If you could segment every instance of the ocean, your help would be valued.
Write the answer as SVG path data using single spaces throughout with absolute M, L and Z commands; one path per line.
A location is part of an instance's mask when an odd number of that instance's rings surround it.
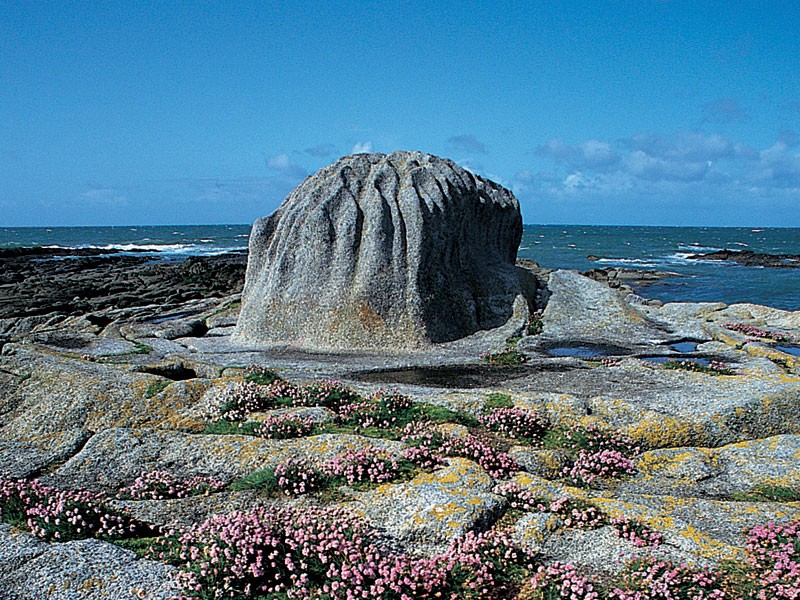
M 672 272 L 677 274 L 636 290 L 640 295 L 666 302 L 720 301 L 727 303 L 750 302 L 790 310 L 800 310 L 800 269 L 779 269 L 741 266 L 725 262 L 688 260 L 688 255 L 725 249 L 777 254 L 800 254 L 800 228 L 715 228 L 551 225 L 526 225 L 518 256 L 537 261 L 542 267 L 584 270 L 599 267 L 621 267 Z M 250 225 L 215 225 L 211 226 L 134 226 L 98 227 L 0 228 L 0 248 L 37 246 L 86 247 L 145 252 L 156 260 L 181 260 L 189 256 L 218 254 L 246 249 Z M 588 260 L 589 255 L 600 260 Z

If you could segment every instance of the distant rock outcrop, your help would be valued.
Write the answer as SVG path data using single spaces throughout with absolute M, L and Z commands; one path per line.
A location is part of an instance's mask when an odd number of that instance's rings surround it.
M 270 217 L 257 220 L 252 229 L 246 281 L 236 335 L 243 342 L 284 343 L 315 349 L 411 349 L 457 340 L 478 331 L 502 326 L 511 318 L 515 303 L 521 307 L 522 282 L 514 262 L 523 229 L 518 202 L 511 192 L 456 165 L 452 161 L 417 152 L 395 152 L 391 154 L 360 154 L 347 156 L 305 180 Z
M 732 250 L 724 249 L 717 251 L 708 253 L 694 254 L 686 257 L 690 260 L 717 261 L 730 261 L 742 266 L 751 267 L 788 268 L 800 268 L 800 255 L 784 254 L 775 254 L 759 253 L 749 250 Z

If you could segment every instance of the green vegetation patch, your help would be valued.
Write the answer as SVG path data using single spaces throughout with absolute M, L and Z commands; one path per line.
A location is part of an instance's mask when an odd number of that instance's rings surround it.
M 150 384 L 145 392 L 145 398 L 149 399 L 153 397 L 162 391 L 172 383 L 172 381 L 167 380 L 165 381 L 155 381 Z
M 793 486 L 773 484 L 759 484 L 749 490 L 732 493 L 731 498 L 736 501 L 749 502 L 778 502 L 782 503 L 789 502 L 800 502 L 800 488 Z

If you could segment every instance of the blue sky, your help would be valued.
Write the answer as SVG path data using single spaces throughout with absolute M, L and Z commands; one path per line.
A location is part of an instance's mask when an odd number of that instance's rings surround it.
M 525 223 L 763 226 L 800 226 L 800 6 L 793 2 L 683 2 L 664 0 L 529 2 L 420 1 L 258 2 L 50 2 L 5 0 L 0 9 L 0 226 L 109 224 L 246 223 L 271 212 L 305 176 L 351 152 L 414 149 L 445 156 L 512 189 L 519 198 Z

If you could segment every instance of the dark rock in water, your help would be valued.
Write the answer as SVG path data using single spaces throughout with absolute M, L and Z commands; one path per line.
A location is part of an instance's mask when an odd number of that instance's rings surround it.
M 756 267 L 787 268 L 800 268 L 800 255 L 782 254 L 781 255 L 757 253 L 749 250 L 723 250 L 709 253 L 695 254 L 686 257 L 691 260 L 701 260 L 730 261 L 743 266 Z
M 678 273 L 673 272 L 645 269 L 617 268 L 596 268 L 581 272 L 583 276 L 605 283 L 613 288 L 623 288 L 627 285 L 634 284 L 639 287 L 654 283 L 664 278 L 680 276 Z
M 518 202 L 511 192 L 456 165 L 452 161 L 417 152 L 395 152 L 391 154 L 361 154 L 345 157 L 309 178 L 294 190 L 274 214 L 256 221 L 252 229 L 248 267 L 236 337 L 245 342 L 294 344 L 302 347 L 337 350 L 355 348 L 412 349 L 459 339 L 478 331 L 502 326 L 511 318 L 515 303 L 523 306 L 521 275 L 514 262 L 523 229 Z
M 245 253 L 231 253 L 218 256 L 192 257 L 180 262 L 153 262 L 152 257 L 120 255 L 103 250 L 106 255 L 98 256 L 95 249 L 33 248 L 18 248 L 0 251 L 0 340 L 16 326 L 13 322 L 2 323 L 5 319 L 33 318 L 48 314 L 77 315 L 109 308 L 123 308 L 156 304 L 162 305 L 215 296 L 225 296 L 239 292 L 243 284 L 246 259 Z

